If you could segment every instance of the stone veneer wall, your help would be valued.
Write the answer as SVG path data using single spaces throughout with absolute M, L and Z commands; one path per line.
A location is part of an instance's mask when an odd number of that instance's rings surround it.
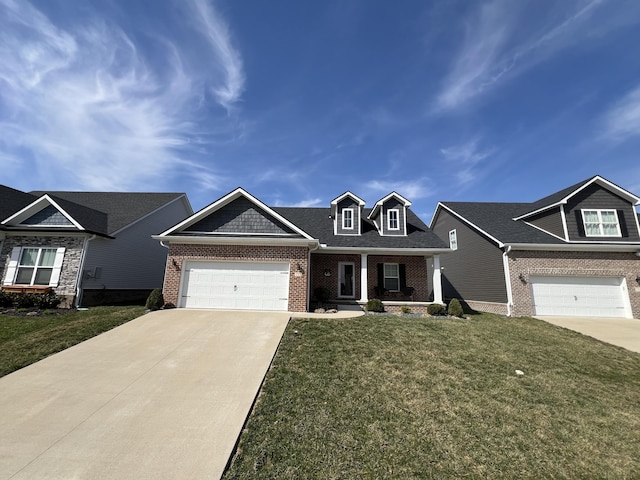
M 297 312 L 305 312 L 307 309 L 308 247 L 282 246 L 253 246 L 231 245 L 207 245 L 170 243 L 169 254 L 165 274 L 163 293 L 165 301 L 179 305 L 179 293 L 182 269 L 184 262 L 189 260 L 206 261 L 253 261 L 257 262 L 272 261 L 290 261 L 289 302 L 287 310 Z M 301 266 L 303 273 L 298 276 L 297 264 Z M 175 260 L 177 266 L 172 265 Z
M 81 265 L 84 237 L 44 236 L 9 236 L 4 240 L 0 254 L 0 270 L 2 273 L 0 279 L 3 283 L 13 247 L 47 247 L 54 248 L 65 247 L 65 252 L 58 286 L 54 289 L 56 294 L 65 296 L 68 303 L 71 304 L 76 293 L 76 284 L 78 276 L 78 272 Z
M 630 302 L 634 318 L 640 318 L 640 287 L 636 280 L 640 272 L 640 259 L 633 253 L 577 252 L 513 251 L 509 253 L 509 266 L 514 304 L 512 310 L 512 315 L 519 316 L 529 316 L 534 314 L 530 282 L 530 276 L 552 275 L 561 276 L 625 277 Z M 518 277 L 522 272 L 524 281 Z

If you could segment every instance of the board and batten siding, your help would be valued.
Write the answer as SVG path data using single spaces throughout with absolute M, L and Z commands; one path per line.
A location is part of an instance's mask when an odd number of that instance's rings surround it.
M 525 221 L 537 227 L 561 238 L 565 238 L 565 235 L 562 216 L 559 207 L 557 207 L 526 219 Z
M 567 225 L 569 240 L 612 241 L 623 241 L 636 242 L 640 241 L 640 233 L 638 232 L 634 207 L 630 202 L 607 190 L 596 184 L 592 184 L 571 198 L 565 206 Z M 621 228 L 622 238 L 618 237 L 588 237 L 585 235 L 581 209 L 603 209 L 616 210 L 618 214 L 618 220 Z
M 507 303 L 507 294 L 502 255 L 502 250 L 493 242 L 442 208 L 431 230 L 449 245 L 449 232 L 455 229 L 457 237 L 457 249 L 440 257 L 443 292 L 444 298 L 458 298 L 468 301 Z
M 182 197 L 139 221 L 125 228 L 112 239 L 97 237 L 89 242 L 87 254 L 85 260 L 84 271 L 92 273 L 98 272 L 97 278 L 92 278 L 85 275 L 82 281 L 83 289 L 105 289 L 110 290 L 131 289 L 142 290 L 162 287 L 168 250 L 151 237 L 182 221 L 192 213 Z

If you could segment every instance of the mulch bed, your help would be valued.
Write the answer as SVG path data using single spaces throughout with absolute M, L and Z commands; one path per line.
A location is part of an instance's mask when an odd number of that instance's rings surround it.
M 27 308 L 29 309 L 23 308 L 19 309 L 13 308 L 8 308 L 6 309 L 0 309 L 0 315 L 15 317 L 38 317 L 60 315 L 66 314 L 71 312 L 71 309 L 58 308 L 54 309 L 50 309 L 42 310 L 44 309 Z

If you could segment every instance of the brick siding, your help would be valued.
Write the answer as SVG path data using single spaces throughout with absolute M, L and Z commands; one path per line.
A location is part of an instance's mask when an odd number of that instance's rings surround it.
M 413 302 L 425 302 L 429 301 L 429 290 L 426 258 L 421 256 L 390 256 L 368 255 L 368 287 L 369 291 L 368 298 L 374 298 L 374 288 L 378 283 L 377 264 L 384 263 L 397 263 L 406 265 L 406 286 L 414 288 Z
M 354 264 L 354 300 L 360 299 L 361 271 L 361 256 L 358 254 L 312 254 L 311 259 L 311 295 L 313 300 L 315 288 L 324 287 L 329 290 L 331 299 L 337 299 L 339 291 L 339 262 L 350 262 Z M 331 272 L 331 276 L 324 276 L 325 268 Z
M 513 296 L 513 303 L 512 314 L 517 316 L 534 315 L 530 281 L 530 276 L 579 276 L 608 277 L 625 277 L 630 302 L 634 318 L 640 318 L 640 287 L 636 280 L 640 272 L 640 258 L 631 253 L 574 252 L 511 251 L 509 255 L 509 266 Z M 523 274 L 523 281 L 518 277 Z
M 272 246 L 213 245 L 183 244 L 171 243 L 166 269 L 163 290 L 164 301 L 179 304 L 179 293 L 182 269 L 184 262 L 189 260 L 208 261 L 253 261 L 257 262 L 272 261 L 286 261 L 290 263 L 289 295 L 288 311 L 305 312 L 307 309 L 308 247 Z M 298 269 L 298 264 L 302 270 L 302 275 Z

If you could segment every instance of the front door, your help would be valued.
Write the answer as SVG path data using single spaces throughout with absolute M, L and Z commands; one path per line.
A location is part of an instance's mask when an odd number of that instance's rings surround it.
M 355 298 L 355 277 L 354 273 L 355 267 L 354 263 L 341 262 L 339 265 L 339 281 L 338 290 L 340 298 Z

